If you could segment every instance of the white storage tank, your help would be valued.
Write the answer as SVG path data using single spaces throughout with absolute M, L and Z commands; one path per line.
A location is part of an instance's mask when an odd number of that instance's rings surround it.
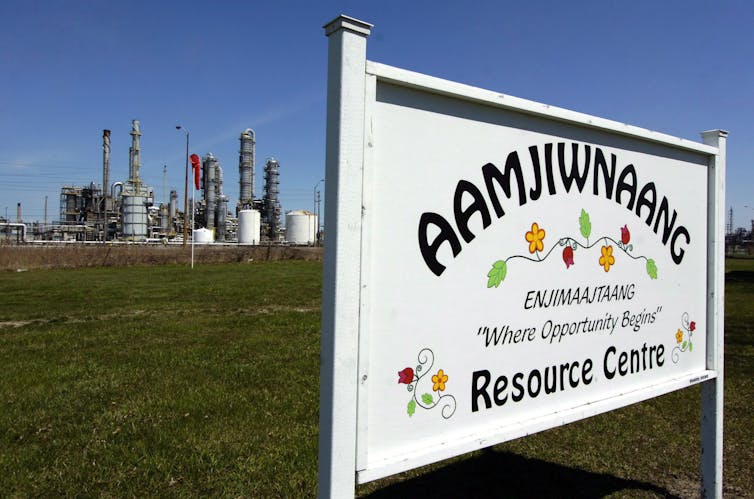
M 123 216 L 122 223 L 122 232 L 124 237 L 130 240 L 145 240 L 147 235 L 147 197 L 129 192 L 122 195 Z
M 209 244 L 213 243 L 214 239 L 214 231 L 206 228 L 202 228 L 193 230 L 194 244 Z
M 304 210 L 295 210 L 286 213 L 286 222 L 285 237 L 286 241 L 296 244 L 314 244 L 316 241 L 317 225 L 317 217 L 314 213 Z
M 240 210 L 238 214 L 238 244 L 259 244 L 260 239 L 261 219 L 260 211 L 249 209 Z

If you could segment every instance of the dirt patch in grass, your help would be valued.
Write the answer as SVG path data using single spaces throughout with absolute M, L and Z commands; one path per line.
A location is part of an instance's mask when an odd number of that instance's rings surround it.
M 24 320 L 26 321 L 0 321 L 0 329 L 5 328 L 15 328 L 24 326 L 30 324 L 31 324 L 35 321 L 28 320 Z

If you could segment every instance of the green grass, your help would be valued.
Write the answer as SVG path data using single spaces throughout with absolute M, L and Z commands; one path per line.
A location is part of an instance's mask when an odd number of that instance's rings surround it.
M 135 267 L 36 271 L 0 275 L 0 496 L 137 496 L 309 497 L 316 494 L 321 262 L 290 262 L 202 265 L 191 272 L 184 266 Z M 698 432 L 700 396 L 698 386 L 600 416 L 358 487 L 358 495 L 378 497 L 541 497 L 576 496 L 685 497 L 698 495 L 700 448 Z M 744 496 L 754 491 L 753 455 L 754 349 L 751 325 L 754 319 L 754 260 L 729 261 L 726 288 L 726 357 L 725 488 L 727 496 Z
M 2 274 L 0 289 L 5 299 L 0 322 L 19 321 L 26 325 L 0 328 L 0 495 L 77 495 L 136 496 L 169 494 L 251 496 L 314 495 L 316 488 L 317 422 L 321 264 L 304 261 L 255 265 L 218 265 L 199 267 L 192 273 L 184 267 L 143 267 Z

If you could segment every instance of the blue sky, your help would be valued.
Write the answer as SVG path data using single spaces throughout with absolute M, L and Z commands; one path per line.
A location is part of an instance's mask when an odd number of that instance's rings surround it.
M 112 129 L 111 181 L 127 179 L 131 119 L 139 119 L 142 127 L 142 179 L 154 188 L 156 201 L 163 201 L 163 165 L 167 165 L 167 189 L 176 188 L 182 202 L 185 136 L 174 127 L 180 123 L 191 131 L 191 153 L 213 153 L 224 168 L 225 192 L 234 208 L 238 195 L 238 137 L 243 128 L 254 128 L 257 139 L 256 196 L 261 196 L 264 159 L 273 156 L 280 161 L 282 209 L 312 209 L 314 185 L 324 176 L 324 156 L 327 40 L 321 26 L 342 12 L 375 25 L 366 52 L 371 60 L 695 140 L 704 129 L 728 129 L 727 204 L 735 209 L 734 226 L 750 226 L 754 201 L 754 1 L 431 2 L 427 1 L 210 2 L 188 1 L 73 2 L 4 0 L 0 6 L 4 26 L 0 34 L 0 208 L 15 218 L 16 203 L 22 202 L 24 221 L 43 220 L 45 195 L 50 219 L 58 219 L 60 186 L 102 183 L 102 128 Z

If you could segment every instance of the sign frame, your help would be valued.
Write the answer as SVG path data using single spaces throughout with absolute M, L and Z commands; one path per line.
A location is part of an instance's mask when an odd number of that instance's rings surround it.
M 722 497 L 723 346 L 724 292 L 724 230 L 725 154 L 727 131 L 713 130 L 702 133 L 703 144 L 604 119 L 529 101 L 376 63 L 366 59 L 366 40 L 373 28 L 370 24 L 345 16 L 340 16 L 323 27 L 329 38 L 326 159 L 326 223 L 328 235 L 324 259 L 320 396 L 319 496 L 324 497 L 348 497 L 353 495 L 356 480 L 361 483 L 539 431 L 555 427 L 644 400 L 698 383 L 702 384 L 702 496 Z M 370 262 L 372 202 L 370 186 L 374 169 L 371 123 L 378 81 L 408 88 L 518 112 L 703 155 L 707 158 L 707 168 L 706 369 L 691 376 L 684 376 L 610 399 L 543 417 L 526 425 L 505 430 L 496 429 L 488 435 L 477 435 L 464 442 L 372 469 L 367 466 L 365 439 L 370 427 L 365 424 L 368 392 L 359 388 L 368 382 L 368 360 L 369 336 L 364 318 L 369 316 L 370 292 L 365 269 Z

